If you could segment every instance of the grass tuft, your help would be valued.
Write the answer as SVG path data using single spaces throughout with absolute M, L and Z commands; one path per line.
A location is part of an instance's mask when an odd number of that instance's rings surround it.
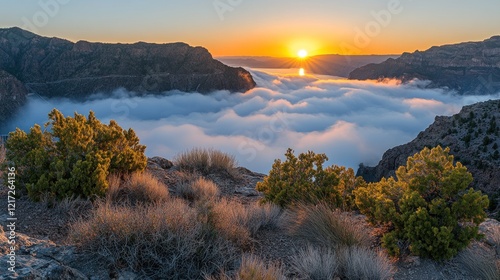
M 246 255 L 242 257 L 242 262 L 237 274 L 237 279 L 240 280 L 285 280 L 284 272 L 280 265 L 272 263 L 267 264 L 256 256 L 252 255 Z
M 301 250 L 295 255 L 291 257 L 291 265 L 293 270 L 305 279 L 317 280 L 332 279 L 337 275 L 339 264 L 336 253 L 330 248 L 317 249 L 309 245 L 307 248 Z
M 197 180 L 180 183 L 176 185 L 176 193 L 181 197 L 190 200 L 201 200 L 206 201 L 215 200 L 219 195 L 219 189 L 215 183 L 210 180 L 200 177 Z
M 495 253 L 493 250 L 489 250 L 484 244 L 476 243 L 471 245 L 467 248 L 459 253 L 456 259 L 462 268 L 463 267 L 468 271 L 475 277 L 486 280 L 500 279 L 500 260 L 495 257 Z
M 214 203 L 211 208 L 213 222 L 215 229 L 228 239 L 242 247 L 246 247 L 250 245 L 252 241 L 252 237 L 255 236 L 258 231 L 264 228 L 269 228 L 276 227 L 281 217 L 281 212 L 280 208 L 274 205 L 259 205 L 256 203 L 244 205 L 236 201 L 226 199 L 222 199 Z
M 70 239 L 85 251 L 97 253 L 112 265 L 121 267 L 125 266 L 148 277 L 170 279 L 191 279 L 198 278 L 202 275 L 211 275 L 225 268 L 230 268 L 235 258 L 235 249 L 229 242 L 224 240 L 198 220 L 198 213 L 181 199 L 170 199 L 161 203 L 145 205 L 134 207 L 101 203 L 94 211 L 91 217 L 86 220 L 80 220 L 71 226 Z
M 334 248 L 341 246 L 369 246 L 371 242 L 371 236 L 354 218 L 351 214 L 342 212 L 338 210 L 332 210 L 324 204 L 314 205 L 299 204 L 289 211 L 287 217 L 284 221 L 286 222 L 285 227 L 287 227 L 290 234 L 297 237 L 302 238 L 314 244 Z
M 134 173 L 122 180 L 116 175 L 111 175 L 108 180 L 109 186 L 107 193 L 106 198 L 109 203 L 134 205 L 146 203 L 159 203 L 168 200 L 169 196 L 168 188 L 156 178 L 148 172 L 138 173 Z
M 379 280 L 392 279 L 393 273 L 393 268 L 387 256 L 381 251 L 376 252 L 364 247 L 352 246 L 354 247 L 345 247 L 340 250 L 339 255 L 339 259 L 341 263 L 340 269 L 341 273 L 345 279 L 370 279 Z
M 195 148 L 181 153 L 175 157 L 174 162 L 181 170 L 186 170 L 192 172 L 199 172 L 205 175 L 216 173 L 225 172 L 229 175 L 234 178 L 238 177 L 238 173 L 236 169 L 237 164 L 234 156 L 228 154 L 214 149 Z

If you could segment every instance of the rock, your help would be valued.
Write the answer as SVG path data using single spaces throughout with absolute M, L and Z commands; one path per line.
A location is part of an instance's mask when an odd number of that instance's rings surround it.
M 261 194 L 257 191 L 256 191 L 254 187 L 242 187 L 240 188 L 235 189 L 234 193 L 236 194 L 240 194 L 247 197 L 258 196 Z
M 56 246 L 53 242 L 46 240 L 39 240 L 17 232 L 17 242 L 18 246 L 16 251 L 16 256 L 15 260 L 16 264 L 15 274 L 7 270 L 9 257 L 10 256 L 6 255 L 0 258 L 0 279 L 10 279 L 10 277 L 17 277 L 16 279 L 88 279 L 88 277 L 79 270 L 67 265 L 74 260 L 74 247 L 68 246 Z M 10 246 L 7 244 L 1 244 L 2 250 L 6 246 Z M 84 266 L 81 262 L 79 265 Z
M 249 72 L 242 68 L 230 67 L 212 58 L 207 49 L 200 47 L 192 47 L 184 43 L 158 44 L 150 44 L 141 42 L 133 44 L 115 44 L 93 43 L 82 41 L 75 43 L 63 39 L 42 37 L 19 28 L 0 29 L 0 71 L 0 81 L 1 113 L 7 109 L 5 101 L 16 99 L 10 106 L 24 102 L 27 89 L 45 97 L 63 97 L 80 100 L 84 100 L 89 96 L 96 93 L 107 94 L 119 88 L 138 93 L 160 93 L 172 90 L 207 93 L 217 90 L 223 90 L 244 92 L 255 87 L 255 82 Z
M 18 108 L 22 106 L 26 101 L 27 96 L 28 92 L 25 86 L 17 79 L 12 75 L 7 72 L 0 69 L 0 124 L 4 123 L 13 115 L 17 112 Z
M 154 168 L 169 169 L 173 167 L 173 163 L 170 161 L 164 158 L 155 156 L 157 157 L 149 158 L 148 159 L 148 164 L 150 168 Z
M 465 165 L 472 174 L 474 178 L 472 186 L 492 196 L 500 191 L 500 108 L 500 100 L 492 100 L 463 107 L 459 113 L 450 117 L 440 116 L 436 117 L 434 123 L 421 133 L 412 142 L 387 150 L 376 167 L 369 167 L 360 164 L 357 174 L 370 182 L 378 181 L 383 177 L 395 176 L 395 171 L 398 167 L 406 164 L 407 158 L 420 151 L 425 147 L 434 147 L 438 145 L 445 147 L 450 147 L 450 154 L 454 155 L 456 160 Z
M 422 52 L 416 51 L 413 53 L 403 53 L 399 58 L 395 59 L 390 58 L 383 62 L 378 64 L 369 64 L 356 69 L 349 74 L 349 78 L 359 80 L 393 78 L 400 79 L 405 82 L 415 79 L 426 80 L 432 81 L 429 87 L 445 87 L 457 91 L 462 94 L 482 94 L 486 95 L 500 92 L 500 36 L 495 36 L 481 42 L 470 42 L 434 47 Z
M 484 222 L 479 225 L 479 229 L 480 233 L 484 234 L 484 241 L 489 245 L 495 248 L 497 252 L 497 253 L 500 257 L 500 222 L 496 220 L 492 219 L 486 219 Z

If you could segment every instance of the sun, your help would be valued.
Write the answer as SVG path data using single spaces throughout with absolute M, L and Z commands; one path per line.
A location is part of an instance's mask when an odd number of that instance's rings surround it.
M 307 50 L 303 49 L 299 50 L 297 54 L 299 58 L 303 59 L 307 57 L 308 55 L 308 54 Z

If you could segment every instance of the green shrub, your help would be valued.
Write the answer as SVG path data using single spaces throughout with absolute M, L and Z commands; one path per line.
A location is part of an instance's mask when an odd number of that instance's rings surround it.
M 459 250 L 467 246 L 472 238 L 478 238 L 478 226 L 486 217 L 485 210 L 488 206 L 488 198 L 479 191 L 475 191 L 471 188 L 466 190 L 468 186 L 472 181 L 472 176 L 462 164 L 457 162 L 455 166 L 453 156 L 449 154 L 449 148 L 443 149 L 439 146 L 432 149 L 424 148 L 420 153 L 408 158 L 406 166 L 402 166 L 396 171 L 397 181 L 391 178 L 355 190 L 356 203 L 361 212 L 367 216 L 371 222 L 390 225 L 391 229 L 382 239 L 382 243 L 394 256 L 400 252 L 396 242 L 401 241 L 409 241 L 411 253 L 439 260 L 447 259 L 457 254 Z
M 315 203 L 323 201 L 332 206 L 342 208 L 347 211 L 355 206 L 352 191 L 356 188 L 365 184 L 364 180 L 360 177 L 356 178 L 352 169 L 346 169 L 343 167 L 333 166 L 323 169 L 323 163 L 328 160 L 326 154 L 316 154 L 312 152 L 303 153 L 296 157 L 292 149 L 288 149 L 285 155 L 287 161 L 275 160 L 269 175 L 265 177 L 264 181 L 257 184 L 257 190 L 264 193 L 265 201 L 272 202 L 284 207 L 297 202 Z
M 55 109 L 49 113 L 49 121 L 45 126 L 45 131 L 37 124 L 27 133 L 19 129 L 11 133 L 7 143 L 7 159 L 15 163 L 17 168 L 18 177 L 24 184 L 31 198 L 38 200 L 42 194 L 48 193 L 59 199 L 72 196 L 89 197 L 96 195 L 103 196 L 108 186 L 107 177 L 110 173 L 125 173 L 143 170 L 146 165 L 145 146 L 139 144 L 139 140 L 132 129 L 124 130 L 113 119 L 108 125 L 102 124 L 91 111 L 88 118 L 76 113 L 71 117 L 65 117 Z

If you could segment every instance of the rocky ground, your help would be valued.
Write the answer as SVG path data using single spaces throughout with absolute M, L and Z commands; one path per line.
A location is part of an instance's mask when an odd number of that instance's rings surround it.
M 19 279 L 140 279 L 131 271 L 116 271 L 101 264 L 91 255 L 81 253 L 67 241 L 68 226 L 74 220 L 85 216 L 92 207 L 92 203 L 83 201 L 77 202 L 66 201 L 54 207 L 50 201 L 38 202 L 32 202 L 23 197 L 16 201 L 16 216 L 18 220 L 16 226 L 17 241 L 19 246 L 16 252 L 16 269 Z M 396 269 L 394 279 L 475 279 L 455 260 L 439 263 L 417 257 L 407 256 L 393 261 Z M 285 234 L 279 229 L 269 229 L 263 231 L 257 236 L 253 247 L 250 251 L 267 261 L 273 261 L 282 263 L 286 269 L 290 258 L 299 248 L 305 245 L 304 241 L 293 238 Z M 223 196 L 230 197 L 239 201 L 244 204 L 256 202 L 262 195 L 255 190 L 256 183 L 262 180 L 265 175 L 252 172 L 244 168 L 238 168 L 238 178 L 233 178 L 227 174 L 211 174 L 206 176 L 217 184 Z M 171 193 L 175 193 L 175 185 L 185 180 L 184 175 L 168 161 L 160 158 L 149 159 L 148 170 L 170 187 Z M 500 222 L 490 219 L 481 225 L 481 230 L 487 237 L 479 243 L 490 250 L 496 250 L 500 252 L 500 248 L 494 248 L 495 241 L 491 239 L 495 231 L 500 231 Z M 5 240 L 0 239 L 0 254 L 4 255 L 0 260 L 0 279 L 8 279 L 11 274 L 8 269 L 9 250 Z M 5 229 L 7 214 L 6 199 L 2 199 L 0 215 L 0 220 Z M 2 186 L 0 197 L 6 198 L 6 189 Z M 364 223 L 364 216 L 358 215 L 359 222 Z M 378 231 L 374 229 L 372 234 L 377 235 Z M 289 277 L 294 278 L 293 274 L 289 272 Z M 500 258 L 500 253 L 495 257 Z

